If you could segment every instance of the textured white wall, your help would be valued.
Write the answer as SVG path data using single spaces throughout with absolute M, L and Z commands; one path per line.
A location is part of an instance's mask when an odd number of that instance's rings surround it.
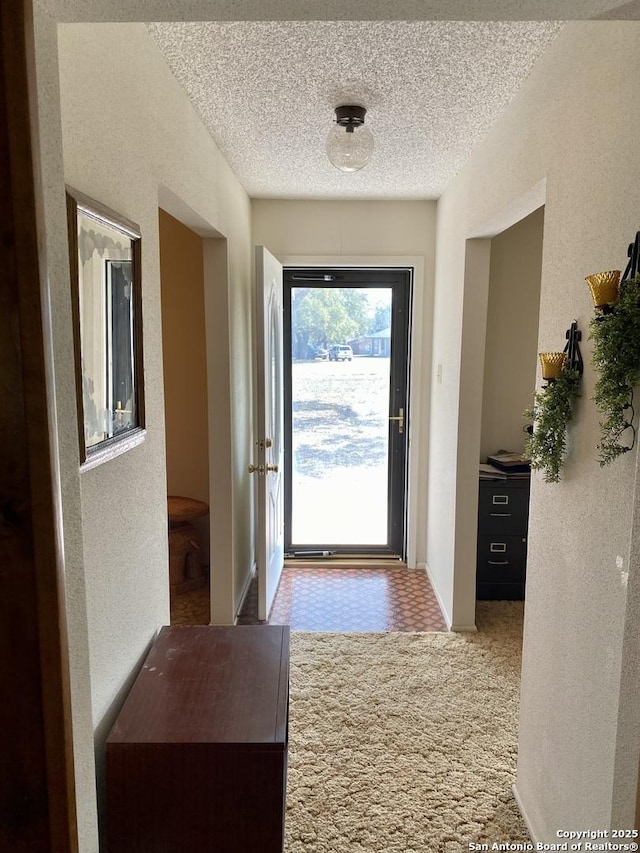
M 229 322 L 232 326 L 232 370 L 226 381 L 232 390 L 234 418 L 230 465 L 239 480 L 216 499 L 234 507 L 233 558 L 227 592 L 242 588 L 252 565 L 252 509 L 243 471 L 251 444 L 251 344 L 250 211 L 247 197 L 161 59 L 143 25 L 72 25 L 59 27 L 59 78 L 56 54 L 56 28 L 41 9 L 37 23 L 37 45 L 46 212 L 53 311 L 58 410 L 62 412 L 60 463 L 63 472 L 65 531 L 70 592 L 68 602 L 71 643 L 79 817 L 82 851 L 97 849 L 95 783 L 93 777 L 94 735 L 99 778 L 105 737 L 139 663 L 159 627 L 168 621 L 167 531 L 158 236 L 158 192 L 162 185 L 165 198 L 177 197 L 193 211 L 205 234 L 227 237 Z M 147 434 L 145 443 L 114 460 L 78 476 L 78 452 L 75 438 L 72 345 L 64 200 L 64 181 L 140 224 L 143 236 L 143 300 Z M 62 138 L 57 93 L 59 83 L 62 109 Z M 235 602 L 230 598 L 226 609 L 232 618 Z
M 498 123 L 439 202 L 433 364 L 443 363 L 445 380 L 432 401 L 430 464 L 429 564 L 453 610 L 455 624 L 472 620 L 477 498 L 477 464 L 485 322 L 480 308 L 489 277 L 479 276 L 476 289 L 465 285 L 465 240 L 470 237 L 490 237 L 540 205 L 540 187 L 546 187 L 539 349 L 561 349 L 569 322 L 576 317 L 585 337 L 582 346 L 586 364 L 582 399 L 577 409 L 563 481 L 558 485 L 545 484 L 538 475 L 532 481 L 527 592 L 517 791 L 538 836 L 552 842 L 557 828 L 608 828 L 613 818 L 620 825 L 633 826 L 640 723 L 637 701 L 637 626 L 638 596 L 637 535 L 633 551 L 631 526 L 635 481 L 635 452 L 602 471 L 595 458 L 598 416 L 592 401 L 594 378 L 586 332 L 593 305 L 583 279 L 588 272 L 624 266 L 627 244 L 638 227 L 637 187 L 640 170 L 637 143 L 640 128 L 635 81 L 640 73 L 640 27 L 635 23 L 568 24 Z M 621 665 L 633 680 L 621 682 Z M 623 570 L 616 568 L 616 556 L 623 557 Z M 442 489 L 452 498 L 441 502 Z
M 356 257 L 373 261 L 377 257 L 424 257 L 424 271 L 421 328 L 423 338 L 412 343 L 413 358 L 420 363 L 412 366 L 412 376 L 422 387 L 414 390 L 412 437 L 412 462 L 409 475 L 417 481 L 410 486 L 409 498 L 415 505 L 415 539 L 410 536 L 408 563 L 424 564 L 426 559 L 426 450 L 428 439 L 429 358 L 431 349 L 436 203 L 431 201 L 329 201 L 255 200 L 251 201 L 254 243 L 264 245 L 280 259 L 293 256 L 320 258 Z
M 62 168 L 55 25 L 38 6 L 37 35 L 40 110 L 60 440 L 81 842 L 83 851 L 97 849 L 92 763 L 92 721 L 104 721 L 167 609 L 163 505 L 152 496 L 143 511 L 132 480 L 145 492 L 147 463 L 153 488 L 163 476 L 162 428 L 154 423 L 147 444 L 123 457 L 131 466 L 112 464 L 83 476 L 81 496 L 78 474 L 63 183 L 64 179 L 138 221 L 145 233 L 145 277 L 157 291 L 157 185 L 162 182 L 228 240 L 229 310 L 232 340 L 233 438 L 230 485 L 224 496 L 239 522 L 230 553 L 237 568 L 250 562 L 252 515 L 244 470 L 251 446 L 250 291 L 249 204 L 140 27 L 71 28 L 62 32 L 67 173 Z M 547 178 L 540 347 L 556 347 L 573 316 L 584 330 L 592 310 L 582 276 L 624 262 L 624 246 L 638 226 L 636 209 L 638 112 L 632 110 L 640 61 L 638 24 L 598 24 L 570 26 L 439 203 L 437 279 L 433 365 L 443 364 L 443 382 L 433 388 L 431 433 L 429 562 L 442 594 L 462 622 L 473 617 L 475 510 L 481 386 L 488 273 L 486 241 L 478 240 L 471 251 L 480 287 L 465 292 L 465 239 L 490 236 L 517 220 L 516 207 L 523 216 L 539 205 L 525 198 Z M 537 832 L 550 840 L 558 825 L 592 826 L 628 822 L 638 765 L 637 660 L 639 598 L 637 524 L 630 539 L 631 511 L 638 506 L 633 453 L 603 473 L 593 459 L 598 420 L 589 401 L 594 376 L 588 367 L 564 482 L 558 486 L 533 483 L 518 790 Z M 154 421 L 161 412 L 159 345 L 151 339 L 146 371 Z M 334 228 L 325 244 L 291 247 L 297 253 L 341 253 Z M 146 337 L 159 336 L 158 306 L 150 305 Z M 131 576 L 132 557 L 144 550 L 140 540 L 150 545 L 139 575 Z M 618 553 L 631 571 L 627 589 L 613 563 Z M 103 96 L 110 105 L 112 122 L 100 118 Z M 241 569 L 231 578 L 236 589 L 242 585 Z M 385 252 L 427 252 L 385 246 Z M 125 104 L 132 122 L 120 126 Z M 140 595 L 134 615 L 127 598 Z
M 310 201 L 253 199 L 252 204 L 253 237 L 256 244 L 263 244 L 279 257 L 295 255 L 326 256 L 350 255 L 355 256 L 408 255 L 424 255 L 426 260 L 425 275 L 430 279 L 434 253 L 434 231 L 436 203 L 427 201 Z
M 501 448 L 522 452 L 525 438 L 522 413 L 532 402 L 532 394 L 535 386 L 542 254 L 542 240 L 544 213 L 542 208 L 491 240 L 491 253 L 482 406 L 482 420 L 480 453 L 481 459 Z
M 87 593 L 84 566 L 77 418 L 75 403 L 75 379 L 68 258 L 68 239 L 65 225 L 66 213 L 61 143 L 61 126 L 55 22 L 42 13 L 35 15 L 36 63 L 43 195 L 45 211 L 46 246 L 49 280 L 58 431 L 58 460 L 61 474 L 66 608 L 70 664 L 74 762 L 76 785 L 78 838 L 80 850 L 92 853 L 98 849 L 96 787 L 90 665 L 87 616 Z

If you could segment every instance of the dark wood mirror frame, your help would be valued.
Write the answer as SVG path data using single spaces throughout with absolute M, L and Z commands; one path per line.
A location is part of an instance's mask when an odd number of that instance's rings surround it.
M 143 442 L 145 434 L 144 381 L 142 332 L 141 259 L 141 232 L 136 224 L 71 187 L 67 187 L 67 206 L 70 259 L 80 462 L 83 469 L 92 468 Z

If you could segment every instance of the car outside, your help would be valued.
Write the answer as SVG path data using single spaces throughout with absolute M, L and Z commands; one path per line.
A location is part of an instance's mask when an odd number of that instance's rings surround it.
M 329 361 L 351 361 L 353 358 L 353 353 L 352 348 L 348 345 L 333 345 L 329 347 Z
M 322 347 L 318 346 L 314 346 L 310 345 L 308 348 L 308 357 L 314 360 L 328 360 L 328 350 Z

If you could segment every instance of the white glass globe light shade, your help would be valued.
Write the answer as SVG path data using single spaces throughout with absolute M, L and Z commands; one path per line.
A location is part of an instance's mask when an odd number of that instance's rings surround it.
M 373 151 L 374 143 L 373 136 L 368 128 L 363 125 L 355 126 L 352 132 L 348 132 L 345 127 L 335 122 L 327 136 L 326 151 L 329 159 L 335 167 L 345 172 L 352 172 L 360 170 L 369 163 Z

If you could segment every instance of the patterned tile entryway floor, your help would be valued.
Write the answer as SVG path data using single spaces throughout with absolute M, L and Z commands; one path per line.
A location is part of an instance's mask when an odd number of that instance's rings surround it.
M 270 624 L 289 624 L 293 630 L 353 632 L 416 631 L 441 631 L 447 629 L 426 573 L 397 566 L 386 568 L 335 568 L 329 567 L 285 567 L 280 582 L 269 620 Z
M 350 632 L 419 631 L 446 631 L 446 626 L 426 572 L 402 567 L 358 567 L 342 568 L 327 566 L 287 566 L 283 571 L 268 624 L 289 624 L 293 630 Z M 172 598 L 172 624 L 208 624 L 208 588 Z M 257 623 L 257 592 L 254 580 L 238 620 L 239 625 Z

